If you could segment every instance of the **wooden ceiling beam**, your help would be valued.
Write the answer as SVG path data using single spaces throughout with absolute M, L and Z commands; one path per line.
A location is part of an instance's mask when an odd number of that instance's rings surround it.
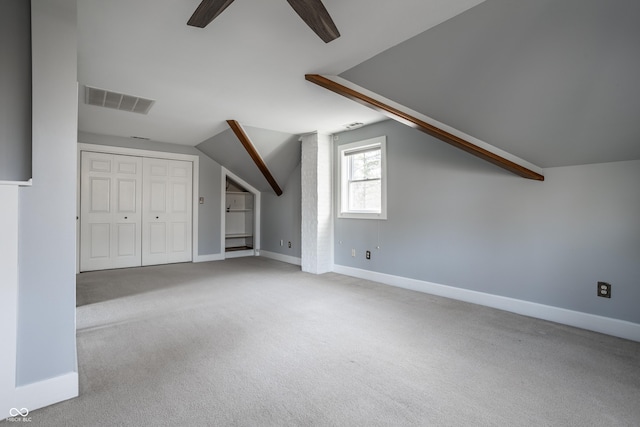
M 501 154 L 496 151 L 503 151 L 493 147 L 482 147 L 462 137 L 445 130 L 418 117 L 419 113 L 411 113 L 401 106 L 393 106 L 391 101 L 384 101 L 373 97 L 374 93 L 369 95 L 353 88 L 337 82 L 327 77 L 315 74 L 306 74 L 306 80 L 345 97 L 375 110 L 397 121 L 428 134 L 460 149 L 522 177 L 533 180 L 544 181 L 544 176 L 533 167 L 523 165 L 524 161 L 518 162 L 514 161 L 515 156 L 508 155 L 513 159 L 505 158 L 506 153 Z
M 234 133 L 246 150 L 258 168 L 262 173 L 278 197 L 284 193 L 269 170 L 266 164 L 250 139 L 241 126 L 240 123 L 234 120 L 227 120 L 228 124 Z

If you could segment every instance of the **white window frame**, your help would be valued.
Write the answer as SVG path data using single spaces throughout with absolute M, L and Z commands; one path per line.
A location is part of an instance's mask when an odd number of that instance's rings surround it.
M 387 162 L 386 147 L 386 135 L 373 138 L 337 146 L 338 155 L 337 180 L 337 218 L 366 219 L 387 219 L 387 179 L 386 166 Z M 348 209 L 348 167 L 347 154 L 351 152 L 368 148 L 369 147 L 379 147 L 381 151 L 381 208 L 380 212 L 353 211 Z

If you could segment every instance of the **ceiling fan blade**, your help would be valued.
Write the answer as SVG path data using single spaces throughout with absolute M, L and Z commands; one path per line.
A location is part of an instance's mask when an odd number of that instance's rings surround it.
M 341 36 L 333 21 L 321 0 L 287 0 L 288 2 L 296 12 L 315 33 L 326 43 L 328 43 Z
M 235 0 L 203 0 L 197 8 L 187 23 L 187 25 L 202 28 L 206 27 L 210 23 L 228 7 Z

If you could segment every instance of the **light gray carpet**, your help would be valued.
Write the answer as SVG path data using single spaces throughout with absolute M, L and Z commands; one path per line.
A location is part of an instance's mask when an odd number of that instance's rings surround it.
M 300 272 L 298 267 L 261 258 L 246 258 L 199 264 L 184 264 L 88 273 L 78 275 L 78 350 L 81 397 L 30 413 L 33 426 L 161 426 L 168 425 L 315 426 L 640 426 L 640 343 L 633 342 L 482 307 L 333 274 L 316 276 Z

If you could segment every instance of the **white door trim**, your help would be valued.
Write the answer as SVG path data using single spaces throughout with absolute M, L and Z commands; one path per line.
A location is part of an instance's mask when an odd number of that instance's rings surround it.
M 164 152 L 121 147 L 82 143 L 78 142 L 78 164 L 77 168 L 78 174 L 76 194 L 77 194 L 77 218 L 80 214 L 80 178 L 81 168 L 80 159 L 82 151 L 87 151 L 111 154 L 116 154 L 164 159 L 190 161 L 193 163 L 193 171 L 192 202 L 193 206 L 192 211 L 192 263 L 199 259 L 198 242 L 199 181 L 199 157 L 194 155 Z M 77 249 L 76 272 L 79 273 L 80 261 L 80 240 L 79 221 L 76 221 L 77 225 L 76 247 Z
M 221 168 L 221 253 L 223 259 L 235 257 L 233 255 L 229 256 L 226 253 L 225 247 L 226 213 L 226 180 L 228 176 L 243 187 L 251 192 L 254 196 L 254 244 L 253 255 L 260 255 L 260 227 L 261 192 L 257 189 L 224 167 L 223 165 Z

